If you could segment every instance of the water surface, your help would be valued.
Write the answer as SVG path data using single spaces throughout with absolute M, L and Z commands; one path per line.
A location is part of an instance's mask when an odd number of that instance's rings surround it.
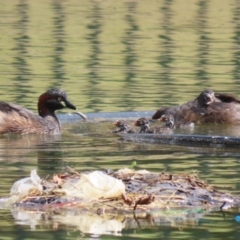
M 8 1 L 0 0 L 0 62 L 1 100 L 15 102 L 37 112 L 37 97 L 51 87 L 60 87 L 66 90 L 70 99 L 80 110 L 90 116 L 90 122 L 76 121 L 69 114 L 62 118 L 63 136 L 0 136 L 0 175 L 1 181 L 0 196 L 8 195 L 12 182 L 29 175 L 31 169 L 37 169 L 41 177 L 64 171 L 68 165 L 78 171 L 102 169 L 117 169 L 130 166 L 136 160 L 136 169 L 145 169 L 158 172 L 162 171 L 196 173 L 203 179 L 218 186 L 226 186 L 233 194 L 240 194 L 239 148 L 233 148 L 192 146 L 126 141 L 122 137 L 112 133 L 114 120 L 120 117 L 126 118 L 131 123 L 140 115 L 151 117 L 152 112 L 164 105 L 171 106 L 195 99 L 204 88 L 211 88 L 217 92 L 225 92 L 240 96 L 239 92 L 240 80 L 239 52 L 240 2 L 234 0 L 226 1 L 206 0 L 192 1 L 170 0 L 142 1 L 79 1 L 75 0 L 61 1 Z M 1 218 L 2 239 L 34 239 L 38 238 L 69 239 L 98 237 L 105 239 L 157 238 L 170 239 L 219 239 L 224 238 L 239 239 L 239 224 L 235 219 L 239 210 L 212 213 L 187 221 L 181 220 L 157 221 L 154 225 L 149 219 L 139 225 L 135 222 L 131 227 L 124 227 L 117 233 L 93 235 L 85 232 L 75 223 L 70 223 L 63 219 L 44 218 L 44 215 L 30 215 L 34 221 L 30 221 L 28 216 L 18 216 L 15 211 L 1 210 Z M 202 127 L 197 125 L 194 134 L 217 135 L 240 137 L 239 126 L 223 126 L 210 125 Z M 125 112 L 139 112 L 138 115 L 124 115 Z M 64 109 L 63 114 L 71 113 Z

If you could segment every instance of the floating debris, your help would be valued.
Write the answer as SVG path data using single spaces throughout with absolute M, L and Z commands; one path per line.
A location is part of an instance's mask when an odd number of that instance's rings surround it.
M 77 216 L 81 216 L 81 219 L 86 218 L 85 224 L 91 224 L 85 227 L 84 232 L 93 232 L 94 226 L 101 218 L 104 223 L 101 231 L 112 232 L 119 232 L 123 228 L 127 226 L 139 225 L 139 223 L 154 222 L 159 223 L 165 221 L 181 221 L 189 223 L 196 221 L 205 214 L 214 211 L 221 211 L 232 208 L 238 208 L 240 204 L 240 197 L 232 195 L 229 193 L 220 191 L 215 187 L 201 180 L 196 174 L 176 173 L 172 174 L 167 172 L 155 173 L 144 170 L 121 169 L 117 171 L 95 171 L 87 173 L 81 173 L 69 168 L 66 172 L 58 174 L 54 174 L 52 178 L 48 180 L 41 179 L 37 174 L 35 169 L 31 172 L 31 176 L 18 181 L 14 183 L 11 189 L 10 197 L 0 198 L 0 204 L 1 208 L 10 208 L 14 216 L 19 219 L 22 215 L 31 217 L 34 212 L 38 215 L 37 218 L 42 219 L 39 214 L 44 215 L 47 220 L 49 216 L 59 222 L 63 223 L 71 219 L 72 225 L 78 225 L 80 221 L 72 222 Z M 112 225 L 112 229 L 108 228 Z
M 10 196 L 18 196 L 14 202 L 19 206 L 30 206 L 47 210 L 49 207 L 54 208 L 82 207 L 96 213 L 98 208 L 104 208 L 105 213 L 118 209 L 118 212 L 132 212 L 138 209 L 138 205 L 146 205 L 145 208 L 139 208 L 140 211 L 147 211 L 151 209 L 198 207 L 218 208 L 220 210 L 223 206 L 229 208 L 238 206 L 240 202 L 240 198 L 217 190 L 217 188 L 202 181 L 196 175 L 182 174 L 173 174 L 164 172 L 160 173 L 155 173 L 144 170 L 134 170 L 125 168 L 114 172 L 95 171 L 88 173 L 80 173 L 73 171 L 69 171 L 62 174 L 55 174 L 50 181 L 40 179 L 35 170 L 31 170 L 31 176 L 20 180 L 14 183 L 11 189 Z
M 10 192 L 10 196 L 16 201 L 19 199 L 21 199 L 30 195 L 41 195 L 43 191 L 43 188 L 40 177 L 37 174 L 36 170 L 35 169 L 31 171 L 30 176 L 19 180 L 15 182 L 11 188 Z

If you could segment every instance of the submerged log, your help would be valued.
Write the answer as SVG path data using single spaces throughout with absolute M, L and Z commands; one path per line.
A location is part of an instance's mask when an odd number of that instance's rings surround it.
M 221 146 L 228 147 L 233 147 L 238 148 L 240 144 L 240 137 L 220 136 L 199 135 L 185 134 L 121 134 L 121 136 L 124 140 L 128 140 L 138 142 L 143 142 L 162 143 L 166 144 L 185 145 L 207 146 L 208 146 L 223 147 Z

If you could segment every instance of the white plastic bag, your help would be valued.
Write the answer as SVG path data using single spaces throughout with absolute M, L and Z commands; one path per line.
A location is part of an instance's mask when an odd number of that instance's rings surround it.
M 24 178 L 17 181 L 12 185 L 10 192 L 10 196 L 17 196 L 20 198 L 27 196 L 28 196 L 31 191 L 39 192 L 40 194 L 43 190 L 43 187 L 41 183 L 41 180 L 36 171 L 36 169 L 35 169 L 33 170 L 32 170 L 29 177 Z
M 80 179 L 76 182 L 72 182 L 66 181 L 62 186 L 62 187 L 61 191 L 65 192 L 67 196 L 75 197 L 88 198 L 98 199 L 101 198 L 112 198 L 121 196 L 125 191 L 125 186 L 122 181 L 112 177 L 100 171 L 94 171 L 88 174 L 83 174 Z

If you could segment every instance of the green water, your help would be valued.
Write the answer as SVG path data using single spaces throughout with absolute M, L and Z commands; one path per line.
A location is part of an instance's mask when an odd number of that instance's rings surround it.
M 216 91 L 229 93 L 239 96 L 240 77 L 240 16 L 240 2 L 233 0 L 210 0 L 188 1 L 175 0 L 137 1 L 85 1 L 81 0 L 55 1 L 8 1 L 0 0 L 0 93 L 2 101 L 13 101 L 36 112 L 37 97 L 50 87 L 60 87 L 66 90 L 72 103 L 84 113 L 139 111 L 154 111 L 164 105 L 173 106 L 193 99 L 204 89 L 209 87 Z M 80 122 L 63 125 L 64 134 L 60 137 L 26 136 L 0 136 L 0 196 L 6 196 L 14 181 L 27 176 L 32 169 L 37 169 L 41 178 L 64 170 L 69 166 L 79 171 L 102 169 L 117 169 L 130 166 L 136 160 L 136 169 L 145 169 L 158 172 L 162 171 L 196 173 L 207 182 L 220 186 L 226 186 L 233 194 L 239 194 L 240 162 L 240 153 L 238 149 L 210 148 L 125 141 L 120 137 L 113 134 L 113 119 L 103 119 L 99 116 L 88 123 Z M 1 239 L 70 239 L 83 238 L 90 239 L 96 237 L 103 239 L 224 239 L 239 239 L 239 223 L 234 220 L 239 211 L 216 212 L 201 216 L 190 221 L 167 218 L 163 221 L 145 221 L 123 226 L 117 233 L 111 232 L 107 234 L 92 235 L 78 223 L 78 219 L 60 219 L 33 213 L 27 216 L 8 210 L 2 209 L 0 223 Z M 239 136 L 239 127 L 219 126 L 208 126 L 197 129 L 198 133 Z M 129 122 L 135 121 L 134 116 Z M 61 113 L 71 113 L 67 110 Z

